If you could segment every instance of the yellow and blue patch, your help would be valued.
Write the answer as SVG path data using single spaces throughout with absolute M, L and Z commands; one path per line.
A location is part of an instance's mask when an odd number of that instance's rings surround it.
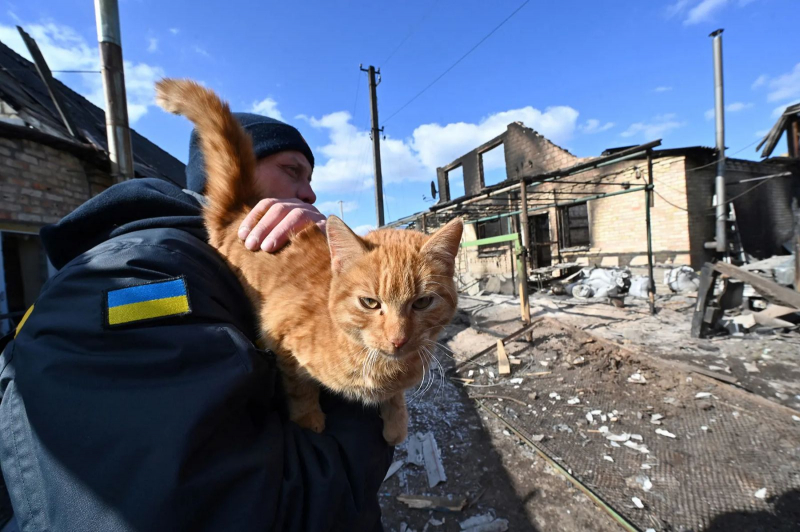
M 164 318 L 181 316 L 191 313 L 191 308 L 184 276 L 172 279 L 164 280 L 108 291 L 105 300 L 105 325 L 111 327 L 143 322 Z

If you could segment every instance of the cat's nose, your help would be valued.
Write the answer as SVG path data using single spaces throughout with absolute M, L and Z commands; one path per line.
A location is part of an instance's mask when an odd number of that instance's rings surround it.
M 407 343 L 408 339 L 405 337 L 398 337 L 391 340 L 391 343 L 398 349 L 400 348 Z

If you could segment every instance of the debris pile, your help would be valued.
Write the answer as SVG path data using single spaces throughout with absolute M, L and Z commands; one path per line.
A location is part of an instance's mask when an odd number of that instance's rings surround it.
M 763 334 L 785 333 L 800 330 L 800 293 L 789 287 L 794 281 L 794 255 L 772 258 L 740 267 L 725 263 L 705 264 L 698 292 L 698 300 L 692 325 L 692 337 L 703 338 L 718 334 L 740 336 L 752 332 Z

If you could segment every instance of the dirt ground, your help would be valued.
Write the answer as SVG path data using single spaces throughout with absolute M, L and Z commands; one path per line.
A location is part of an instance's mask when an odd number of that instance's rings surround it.
M 442 343 L 454 353 L 455 361 L 440 354 L 443 367 L 434 371 L 428 388 L 410 401 L 410 434 L 431 432 L 438 444 L 447 481 L 429 488 L 425 469 L 407 462 L 383 484 L 381 495 L 386 531 L 461 530 L 460 523 L 471 517 L 488 514 L 507 521 L 508 530 L 576 531 L 581 530 L 621 530 L 620 526 L 497 418 L 479 407 L 468 395 L 480 395 L 487 375 L 468 389 L 451 380 L 454 365 L 520 327 L 518 300 L 505 296 L 461 297 L 461 312 L 442 338 Z M 778 403 L 797 409 L 800 405 L 800 336 L 756 336 L 695 340 L 688 335 L 694 299 L 675 296 L 658 300 L 659 314 L 652 317 L 643 301 L 628 300 L 622 310 L 601 302 L 588 303 L 572 299 L 533 296 L 531 303 L 533 317 L 550 317 L 621 346 L 638 348 L 658 359 L 692 365 L 736 378 L 740 387 Z M 455 500 L 463 497 L 468 505 L 457 513 L 412 509 L 396 499 L 403 494 L 448 496 Z M 731 530 L 760 530 L 759 525 L 774 522 L 783 497 L 767 509 L 756 507 L 744 513 Z M 502 414 L 508 407 L 483 399 L 484 403 Z M 406 460 L 406 446 L 397 447 L 397 461 Z M 671 528 L 663 521 L 655 530 L 691 530 L 696 528 Z M 723 530 L 714 524 L 695 529 Z M 501 521 L 496 521 L 491 530 L 503 530 Z M 486 395 L 500 392 L 487 385 Z M 765 529 L 783 530 L 781 523 Z M 754 528 L 746 528 L 747 518 L 752 520 Z M 516 343 L 511 343 L 508 352 L 512 355 Z
M 409 434 L 433 432 L 440 451 L 447 481 L 432 488 L 428 487 L 427 477 L 424 468 L 408 463 L 384 483 L 380 494 L 384 526 L 387 531 L 461 531 L 459 523 L 475 516 L 490 514 L 508 521 L 508 531 L 614 531 L 620 528 L 568 481 L 513 434 L 494 417 L 482 412 L 464 390 L 445 377 L 441 371 L 434 371 L 435 377 L 427 392 L 409 401 L 410 423 Z M 410 509 L 395 498 L 402 494 L 466 497 L 468 505 L 463 511 L 451 513 L 426 510 Z M 487 343 L 486 336 L 467 327 L 464 321 L 457 319 L 443 336 L 442 343 L 465 356 L 475 353 Z M 445 371 L 454 366 L 454 359 L 439 355 Z M 394 459 L 406 459 L 406 445 L 400 445 Z

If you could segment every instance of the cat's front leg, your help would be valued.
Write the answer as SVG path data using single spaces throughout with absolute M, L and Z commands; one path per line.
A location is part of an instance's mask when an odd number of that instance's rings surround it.
M 325 415 L 321 408 L 319 400 L 320 389 L 318 384 L 300 372 L 304 371 L 295 364 L 282 364 L 281 367 L 284 385 L 286 393 L 290 420 L 307 429 L 320 433 L 325 429 Z
M 395 446 L 403 442 L 407 438 L 408 422 L 408 414 L 404 394 L 403 392 L 399 392 L 381 403 L 380 407 L 381 415 L 384 424 L 383 433 L 384 439 L 391 445 Z

